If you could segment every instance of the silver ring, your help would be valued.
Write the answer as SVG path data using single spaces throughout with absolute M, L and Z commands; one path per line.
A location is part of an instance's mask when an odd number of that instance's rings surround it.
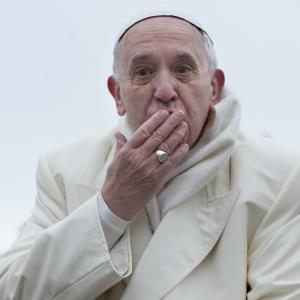
M 168 159 L 168 153 L 162 150 L 159 149 L 155 151 L 155 153 L 159 162 L 161 163 L 165 163 Z

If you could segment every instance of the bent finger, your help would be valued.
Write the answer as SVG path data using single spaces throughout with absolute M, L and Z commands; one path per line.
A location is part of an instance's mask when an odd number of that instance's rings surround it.
M 169 114 L 169 112 L 165 110 L 161 110 L 157 112 L 152 116 L 143 124 L 136 130 L 132 138 L 128 141 L 128 146 L 132 148 L 136 148 L 138 147 L 145 142 L 158 127 L 168 118 Z
M 158 149 L 162 150 L 168 153 L 169 156 L 176 148 L 177 148 L 179 144 L 181 144 L 185 143 L 187 139 L 188 127 L 187 123 L 183 122 L 179 124 L 164 142 L 158 146 Z
M 183 111 L 179 110 L 170 115 L 168 119 L 160 126 L 155 130 L 153 132 L 145 142 L 142 147 L 143 147 L 143 152 L 147 154 L 151 153 L 161 145 L 172 133 L 178 125 L 182 122 L 184 118 L 184 114 Z

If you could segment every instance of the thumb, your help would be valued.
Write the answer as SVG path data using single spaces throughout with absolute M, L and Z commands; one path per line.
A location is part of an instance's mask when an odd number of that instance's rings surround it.
M 115 134 L 116 144 L 116 153 L 118 153 L 127 142 L 127 139 L 126 138 L 122 133 L 118 132 Z

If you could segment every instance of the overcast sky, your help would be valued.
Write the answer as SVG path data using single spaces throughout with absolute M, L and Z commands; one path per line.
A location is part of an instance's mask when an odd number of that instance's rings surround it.
M 35 190 L 35 171 L 39 154 L 44 151 L 57 146 L 67 141 L 99 130 L 104 132 L 115 124 L 117 119 L 112 100 L 106 89 L 106 79 L 111 73 L 112 51 L 115 38 L 122 27 L 131 16 L 148 8 L 167 7 L 184 11 L 200 21 L 214 40 L 220 67 L 225 71 L 227 84 L 238 97 L 242 105 L 242 127 L 255 133 L 268 135 L 281 142 L 300 150 L 299 90 L 300 50 L 299 18 L 300 2 L 296 0 L 253 0 L 249 1 L 231 0 L 222 1 L 178 0 L 167 1 L 153 0 L 148 6 L 147 1 L 46 0 L 0 0 L 0 155 L 0 252 L 4 251 L 13 240 L 19 227 L 29 215 L 34 202 Z

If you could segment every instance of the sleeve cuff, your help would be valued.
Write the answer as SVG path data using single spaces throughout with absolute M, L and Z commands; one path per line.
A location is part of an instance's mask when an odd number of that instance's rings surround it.
M 99 215 L 103 230 L 108 246 L 109 250 L 116 243 L 118 239 L 122 236 L 126 229 L 129 223 L 129 221 L 124 220 L 119 217 L 112 212 L 107 205 L 104 200 L 100 192 L 97 199 Z

